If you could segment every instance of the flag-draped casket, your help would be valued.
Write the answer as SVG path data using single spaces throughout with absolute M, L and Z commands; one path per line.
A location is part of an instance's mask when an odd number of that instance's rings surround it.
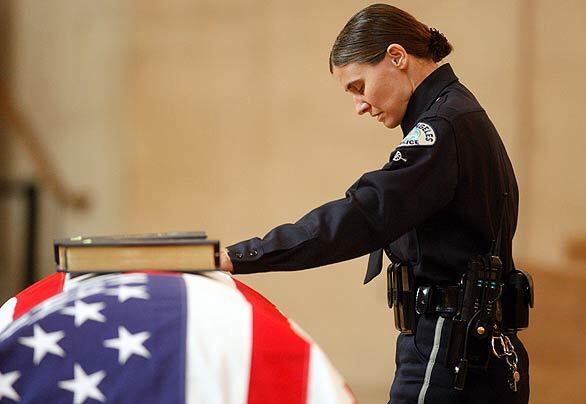
M 285 317 L 265 298 L 244 284 L 224 273 L 215 272 L 206 274 L 150 273 L 117 274 L 79 277 L 69 280 L 65 274 L 57 273 L 33 285 L 4 304 L 0 310 L 0 402 L 39 403 L 180 403 L 339 404 L 356 402 L 343 380 L 319 348 L 296 324 Z

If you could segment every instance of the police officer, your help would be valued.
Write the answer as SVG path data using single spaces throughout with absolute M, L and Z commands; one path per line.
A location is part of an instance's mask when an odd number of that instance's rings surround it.
M 414 283 L 413 290 L 423 291 L 435 299 L 418 309 L 412 329 L 400 334 L 397 341 L 396 372 L 390 395 L 390 403 L 527 403 L 529 394 L 528 359 L 526 351 L 514 332 L 506 336 L 499 334 L 479 342 L 490 355 L 481 363 L 470 363 L 464 383 L 457 388 L 454 381 L 458 368 L 448 363 L 448 352 L 458 301 L 457 288 L 473 257 L 496 250 L 502 262 L 503 276 L 514 270 L 511 248 L 518 212 L 518 191 L 513 169 L 500 137 L 484 110 L 469 90 L 460 82 L 449 64 L 437 64 L 453 50 L 444 35 L 420 22 L 408 13 L 390 5 L 376 4 L 365 8 L 350 19 L 337 37 L 330 55 L 330 70 L 346 92 L 352 95 L 357 113 L 370 115 L 389 129 L 401 126 L 404 138 L 390 154 L 389 161 L 381 169 L 364 174 L 346 192 L 345 197 L 316 208 L 294 223 L 277 226 L 262 238 L 254 238 L 229 246 L 222 256 L 222 268 L 237 274 L 305 269 L 347 260 L 371 253 L 365 284 L 380 273 L 383 249 L 393 262 L 406 266 Z M 497 340 L 494 353 L 487 346 Z M 491 334 L 483 328 L 479 332 Z

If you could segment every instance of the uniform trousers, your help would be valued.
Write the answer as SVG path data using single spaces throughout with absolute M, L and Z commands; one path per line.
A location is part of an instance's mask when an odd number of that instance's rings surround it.
M 521 376 L 516 393 L 509 388 L 510 369 L 504 359 L 500 359 L 491 354 L 486 368 L 469 367 L 464 390 L 459 391 L 453 388 L 454 374 L 453 368 L 447 367 L 445 362 L 448 342 L 451 330 L 452 320 L 435 314 L 425 314 L 419 317 L 416 333 L 412 335 L 399 334 L 396 346 L 396 370 L 388 404 L 461 403 L 486 404 L 490 403 L 509 404 L 527 404 L 529 399 L 529 362 L 527 352 L 516 335 L 509 336 L 518 356 L 518 370 Z

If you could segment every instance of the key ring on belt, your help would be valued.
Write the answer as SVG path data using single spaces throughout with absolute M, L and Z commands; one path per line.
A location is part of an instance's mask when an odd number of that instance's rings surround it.
M 518 357 L 514 347 L 510 340 L 508 336 L 504 335 L 497 331 L 495 331 L 492 337 L 491 341 L 491 345 L 492 351 L 495 356 L 500 359 L 504 358 L 509 366 L 516 366 L 518 362 Z M 500 343 L 500 348 L 503 350 L 500 353 L 494 343 L 497 339 Z

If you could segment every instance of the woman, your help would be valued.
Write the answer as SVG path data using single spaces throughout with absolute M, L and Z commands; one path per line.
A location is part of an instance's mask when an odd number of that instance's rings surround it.
M 492 403 L 527 403 L 529 394 L 528 357 L 514 330 L 503 336 L 505 329 L 492 329 L 494 320 L 487 320 L 488 327 L 462 328 L 459 297 L 460 282 L 475 258 L 498 255 L 502 262 L 503 278 L 514 270 L 511 249 L 518 214 L 518 191 L 512 166 L 497 131 L 476 99 L 458 80 L 450 65 L 437 65 L 453 49 L 443 34 L 423 24 L 404 11 L 388 5 L 376 4 L 363 9 L 350 19 L 337 37 L 330 54 L 330 70 L 346 92 L 351 93 L 357 114 L 368 114 L 388 128 L 401 127 L 405 138 L 391 153 L 389 160 L 380 170 L 367 173 L 348 189 L 345 197 L 314 209 L 295 223 L 278 226 L 262 238 L 253 238 L 228 247 L 222 258 L 222 268 L 237 274 L 310 268 L 351 259 L 371 252 L 365 283 L 380 273 L 383 248 L 397 268 L 406 268 L 405 279 L 412 277 L 414 284 L 410 289 L 424 304 L 401 315 L 398 324 L 402 332 L 397 340 L 396 372 L 390 395 L 391 403 L 455 402 Z M 496 341 L 495 353 L 489 349 L 490 341 Z M 485 304 L 495 304 L 500 295 Z

